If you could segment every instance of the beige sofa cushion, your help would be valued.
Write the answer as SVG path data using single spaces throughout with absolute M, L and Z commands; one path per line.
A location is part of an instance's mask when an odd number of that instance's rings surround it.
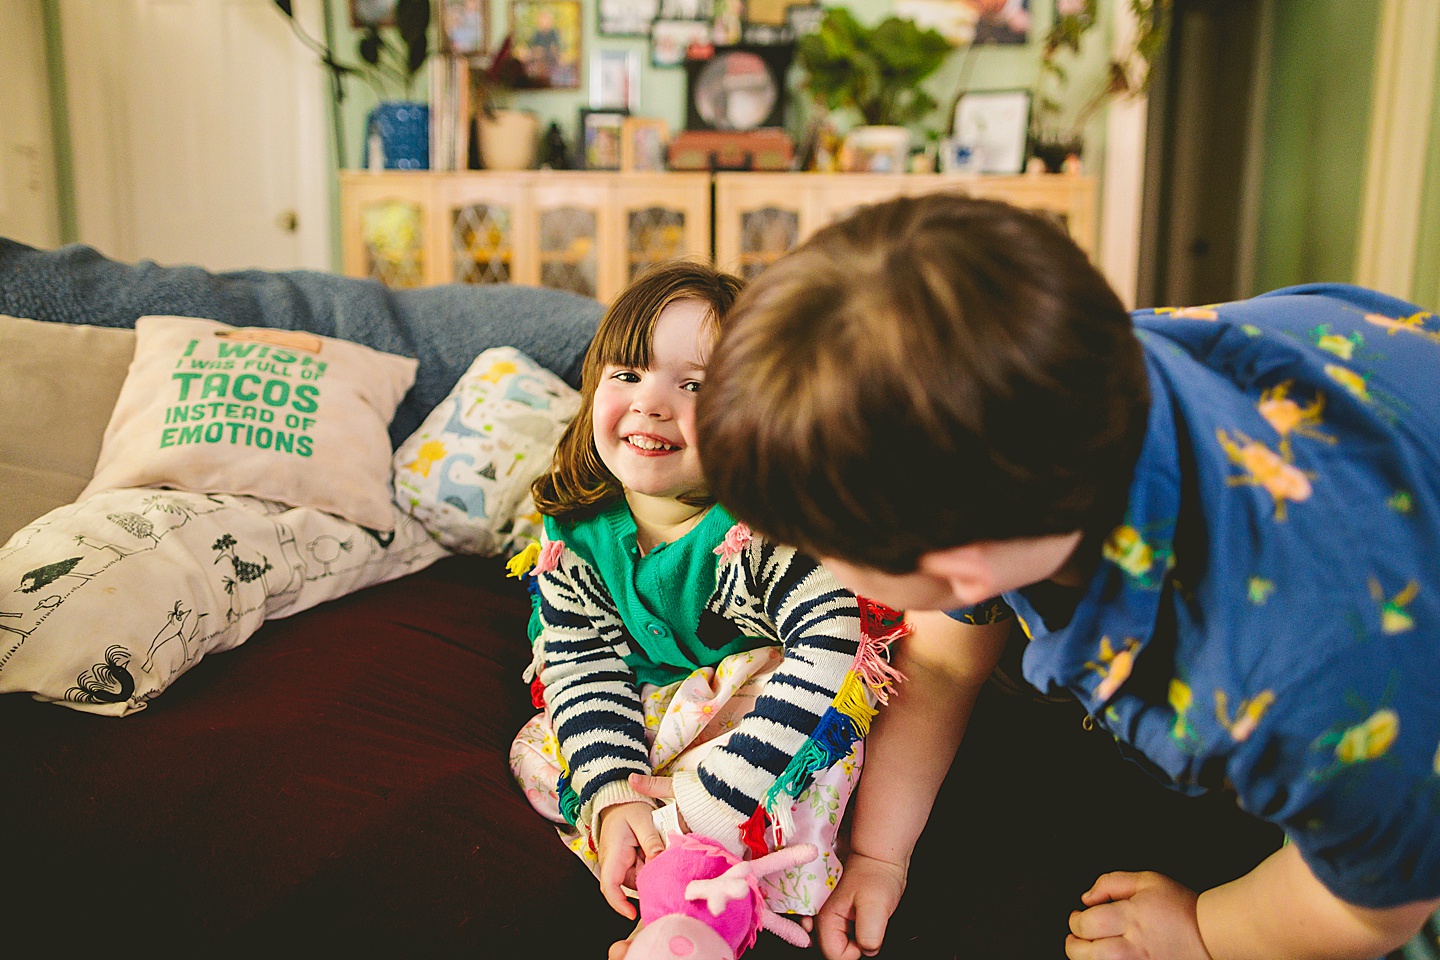
M 48 323 L 0 315 L 0 543 L 7 541 L 16 530 L 55 508 L 74 501 L 93 475 L 105 431 L 135 351 L 135 335 L 132 330 L 69 324 Z

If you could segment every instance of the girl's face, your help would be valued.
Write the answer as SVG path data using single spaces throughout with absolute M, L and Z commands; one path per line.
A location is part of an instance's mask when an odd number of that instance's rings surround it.
M 705 493 L 705 483 L 695 443 L 695 414 L 697 397 L 714 338 L 708 302 L 688 298 L 673 302 L 663 309 L 654 327 L 650 369 L 635 369 L 606 364 L 593 397 L 594 442 L 601 460 L 628 492 L 671 499 Z

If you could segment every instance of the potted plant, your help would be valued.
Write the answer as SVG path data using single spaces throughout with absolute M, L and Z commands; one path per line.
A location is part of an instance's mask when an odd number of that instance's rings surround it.
M 1107 61 L 1097 88 L 1084 100 L 1069 121 L 1062 120 L 1063 106 L 1058 98 L 1070 80 L 1063 59 L 1078 56 L 1083 38 L 1098 24 L 1098 0 L 1057 0 L 1054 21 L 1042 44 L 1040 67 L 1036 85 L 1030 135 L 1030 155 L 1041 158 L 1048 172 L 1061 172 L 1068 158 L 1083 154 L 1085 126 L 1109 100 L 1138 95 L 1148 89 L 1151 64 L 1167 42 L 1172 0 L 1128 0 L 1136 23 L 1135 35 L 1125 51 Z
M 872 159 L 862 167 L 873 170 L 877 159 L 893 172 L 904 172 L 911 139 L 905 125 L 925 117 L 937 103 L 920 85 L 939 68 L 954 48 L 953 43 L 933 29 L 920 29 L 913 21 L 892 16 L 872 27 L 863 27 L 845 7 L 828 7 L 818 29 L 797 42 L 796 58 L 805 72 L 803 87 L 825 111 L 849 110 L 863 121 L 847 135 L 845 151 L 852 156 L 851 169 L 866 156 Z
M 513 53 L 513 35 L 507 35 L 485 68 L 472 74 L 476 106 L 476 129 L 481 164 L 485 169 L 508 170 L 523 170 L 534 166 L 537 152 L 539 119 L 532 111 L 512 109 L 507 106 L 509 92 L 528 87 L 531 83 L 525 63 Z
M 345 78 L 353 76 L 368 84 L 378 102 L 367 118 L 367 140 L 378 137 L 386 168 L 421 169 L 429 168 L 429 105 L 414 99 L 415 80 L 430 55 L 429 32 L 431 20 L 431 0 L 395 0 L 393 26 L 370 25 L 363 30 L 357 43 L 357 62 L 345 63 L 335 59 L 329 46 L 307 35 L 293 16 L 293 0 L 274 0 L 276 6 L 291 24 L 292 29 L 332 72 L 335 103 L 343 102 Z M 337 144 L 344 141 L 337 128 Z

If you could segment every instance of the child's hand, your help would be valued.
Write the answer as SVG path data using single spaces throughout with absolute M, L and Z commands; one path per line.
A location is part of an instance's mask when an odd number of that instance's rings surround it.
M 888 922 L 899 902 L 906 885 L 907 868 L 903 865 L 852 853 L 846 861 L 841 879 L 817 915 L 815 924 L 819 944 L 826 960 L 854 960 L 861 955 L 872 956 L 879 952 Z
M 597 844 L 598 874 L 602 894 L 615 911 L 629 919 L 637 919 L 637 911 L 621 889 L 622 884 L 634 888 L 636 871 L 642 863 L 664 851 L 664 842 L 655 827 L 652 818 L 653 807 L 648 803 L 636 801 L 609 806 L 600 813 L 600 826 Z
M 1200 934 L 1196 912 L 1197 894 L 1165 876 L 1151 872 L 1134 873 L 1115 872 L 1103 875 L 1081 897 L 1087 909 L 1072 912 L 1069 919 L 1070 934 L 1066 940 L 1066 956 L 1072 960 L 1144 960 L 1149 957 L 1170 960 L 1212 960 Z

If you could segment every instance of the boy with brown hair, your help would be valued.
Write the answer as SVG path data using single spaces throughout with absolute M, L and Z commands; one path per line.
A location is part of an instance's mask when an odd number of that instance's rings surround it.
M 761 275 L 737 302 L 710 365 L 698 412 L 699 447 L 713 494 L 754 531 L 820 557 L 850 590 L 909 611 L 915 634 L 900 642 L 895 665 L 911 677 L 874 724 L 854 808 L 853 851 L 840 884 L 817 919 L 822 950 L 833 960 L 876 952 L 905 885 L 907 866 L 982 684 L 994 668 L 1013 622 L 1025 632 L 1025 678 L 1043 691 L 1068 690 L 1135 761 L 1184 793 L 1232 788 L 1245 811 L 1281 826 L 1290 842 L 1243 877 L 1199 894 L 1153 872 L 1102 875 L 1070 918 L 1069 958 L 1374 957 L 1405 942 L 1440 903 L 1440 568 L 1440 321 L 1412 305 L 1359 288 L 1315 285 L 1211 307 L 1129 314 L 1083 254 L 1050 221 L 999 203 L 936 194 L 878 204 L 826 229 Z

